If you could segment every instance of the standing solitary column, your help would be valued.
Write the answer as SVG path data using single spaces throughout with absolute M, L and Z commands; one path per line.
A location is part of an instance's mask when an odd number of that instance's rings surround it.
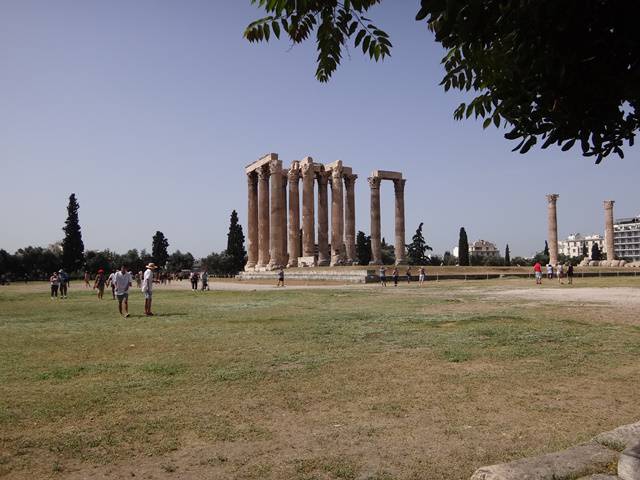
M 348 264 L 356 263 L 357 259 L 355 244 L 355 197 L 354 192 L 357 175 L 353 174 L 344 177 L 346 194 L 345 217 L 345 238 L 346 260 Z
M 287 196 L 288 174 L 288 170 L 282 168 L 281 200 L 280 204 L 281 214 L 281 244 L 280 248 L 281 254 L 280 265 L 284 267 L 288 264 L 288 234 Z
M 371 242 L 372 258 L 370 262 L 371 265 L 382 265 L 381 248 L 381 232 L 380 209 L 380 185 L 381 179 L 376 177 L 369 177 L 368 182 L 370 186 L 371 196 L 371 204 L 370 208 L 371 220 Z
M 264 268 L 269 263 L 270 257 L 269 247 L 270 231 L 270 224 L 269 185 L 269 179 L 270 175 L 268 167 L 265 165 L 258 170 L 258 237 L 259 241 L 258 246 L 259 253 L 257 267 Z
M 303 240 L 302 251 L 302 256 L 311 257 L 315 255 L 315 229 L 314 206 L 315 202 L 314 195 L 314 191 L 315 173 L 312 159 L 307 157 L 300 163 L 301 169 L 303 189 L 302 222 L 302 234 Z
M 270 237 L 269 247 L 270 249 L 270 260 L 268 266 L 272 269 L 279 268 L 282 264 L 282 209 L 281 205 L 282 201 L 282 162 L 276 158 L 270 161 L 269 166 L 271 177 L 271 206 L 270 210 L 271 214 Z
M 247 174 L 248 188 L 248 247 L 247 252 L 248 260 L 244 270 L 254 269 L 258 261 L 258 248 L 259 244 L 258 237 L 258 181 L 256 172 L 254 171 Z
M 605 219 L 605 241 L 607 252 L 607 260 L 610 261 L 615 260 L 614 239 L 614 225 L 613 210 L 613 206 L 615 202 L 611 200 L 604 201 Z
M 548 203 L 548 235 L 549 261 L 551 265 L 556 265 L 558 262 L 558 251 L 557 228 L 557 216 L 556 203 L 559 196 L 558 194 L 548 194 L 546 196 Z
M 341 163 L 337 162 L 336 166 L 331 171 L 332 212 L 331 215 L 331 266 L 340 265 L 344 264 L 344 212 L 343 171 Z
M 300 219 L 299 196 L 299 183 L 300 171 L 298 162 L 293 162 L 288 172 L 289 196 L 288 212 L 289 216 L 288 245 L 288 267 L 297 267 L 300 254 Z
M 404 190 L 406 179 L 398 179 L 394 181 L 395 203 L 395 244 L 394 248 L 396 257 L 395 264 L 398 265 L 406 263 L 405 254 L 405 220 L 404 197 Z
M 327 187 L 329 172 L 321 171 L 317 173 L 318 185 L 318 266 L 328 266 L 330 263 L 330 258 L 328 240 L 328 196 Z

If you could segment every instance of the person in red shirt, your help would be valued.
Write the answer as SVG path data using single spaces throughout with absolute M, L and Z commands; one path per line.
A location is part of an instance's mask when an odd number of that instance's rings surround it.
M 542 281 L 542 268 L 540 263 L 536 262 L 534 266 L 534 271 L 536 282 L 536 284 L 541 285 Z

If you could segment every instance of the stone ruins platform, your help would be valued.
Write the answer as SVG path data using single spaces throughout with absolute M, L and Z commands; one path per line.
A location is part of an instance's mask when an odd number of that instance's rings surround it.
M 348 267 L 338 268 L 289 268 L 285 270 L 285 280 L 316 281 L 330 281 L 359 284 L 372 283 L 379 281 L 378 277 L 374 270 L 360 269 L 349 269 Z M 278 271 L 243 271 L 236 278 L 249 281 L 254 280 L 268 280 L 273 281 L 276 277 Z

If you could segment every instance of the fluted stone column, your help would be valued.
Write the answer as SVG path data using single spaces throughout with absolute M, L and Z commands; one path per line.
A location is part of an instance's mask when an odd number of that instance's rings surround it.
M 556 203 L 559 196 L 558 194 L 548 194 L 546 196 L 548 203 L 548 246 L 549 250 L 550 264 L 555 265 L 558 263 L 558 250 L 557 227 L 557 216 Z
M 404 197 L 404 190 L 406 179 L 399 179 L 392 181 L 394 182 L 395 204 L 395 245 L 394 247 L 396 260 L 395 265 L 406 264 L 405 251 L 406 246 L 405 241 L 405 220 Z
M 249 270 L 254 268 L 258 262 L 258 249 L 259 245 L 258 234 L 258 180 L 256 172 L 254 171 L 247 174 L 248 190 L 248 209 L 247 219 L 248 242 L 247 255 L 248 259 L 244 270 Z
M 315 255 L 315 228 L 314 207 L 315 203 L 314 192 L 315 175 L 313 161 L 307 157 L 300 163 L 303 189 L 302 210 L 302 256 L 310 257 Z
M 370 187 L 371 201 L 370 207 L 371 221 L 371 242 L 372 258 L 370 262 L 371 265 L 382 265 L 381 246 L 381 231 L 380 208 L 380 178 L 373 177 L 369 177 L 368 182 Z
M 610 261 L 615 260 L 614 239 L 614 225 L 613 208 L 615 201 L 611 200 L 604 201 L 605 221 L 605 243 L 607 251 L 607 260 Z
M 279 268 L 282 264 L 282 194 L 282 162 L 274 158 L 269 164 L 271 179 L 271 203 L 270 208 L 271 216 L 269 248 L 270 248 L 270 260 L 268 266 L 271 269 Z
M 270 176 L 268 164 L 257 170 L 258 180 L 258 262 L 256 266 L 262 268 L 266 267 L 270 260 L 270 252 L 269 248 L 270 236 L 270 216 L 269 193 L 269 180 Z
M 356 173 L 351 175 L 345 176 L 344 180 L 345 184 L 346 197 L 345 210 L 345 241 L 346 263 L 351 264 L 356 263 L 357 259 L 355 242 L 356 238 L 355 227 L 355 182 L 357 178 Z
M 285 169 L 282 170 L 281 199 L 280 205 L 281 211 L 281 245 L 280 249 L 281 253 L 280 265 L 285 266 L 288 264 L 288 232 L 287 197 L 288 175 L 288 171 Z
M 318 185 L 318 266 L 328 266 L 330 263 L 330 257 L 328 241 L 328 196 L 327 187 L 329 172 L 322 171 L 317 173 Z
M 331 266 L 340 265 L 344 265 L 344 203 L 343 178 L 343 171 L 342 166 L 339 162 L 331 171 L 331 193 L 332 202 L 331 225 Z
M 288 213 L 289 217 L 288 236 L 288 267 L 298 267 L 298 257 L 300 257 L 300 214 L 299 185 L 300 171 L 298 162 L 294 162 L 288 172 L 289 196 Z

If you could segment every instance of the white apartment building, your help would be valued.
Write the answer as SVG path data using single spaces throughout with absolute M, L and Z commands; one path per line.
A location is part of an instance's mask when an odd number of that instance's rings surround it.
M 485 240 L 477 240 L 469 245 L 469 256 L 492 257 L 497 257 L 501 254 L 493 243 Z
M 616 219 L 614 223 L 614 251 L 616 259 L 630 259 L 636 262 L 640 260 L 640 216 L 634 217 Z
M 590 259 L 592 250 L 594 244 L 598 244 L 600 251 L 603 255 L 606 253 L 606 247 L 603 235 L 595 234 L 584 236 L 579 233 L 569 234 L 566 240 L 558 241 L 558 253 L 570 257 L 578 257 L 583 255 L 583 249 L 586 244 L 588 256 Z

